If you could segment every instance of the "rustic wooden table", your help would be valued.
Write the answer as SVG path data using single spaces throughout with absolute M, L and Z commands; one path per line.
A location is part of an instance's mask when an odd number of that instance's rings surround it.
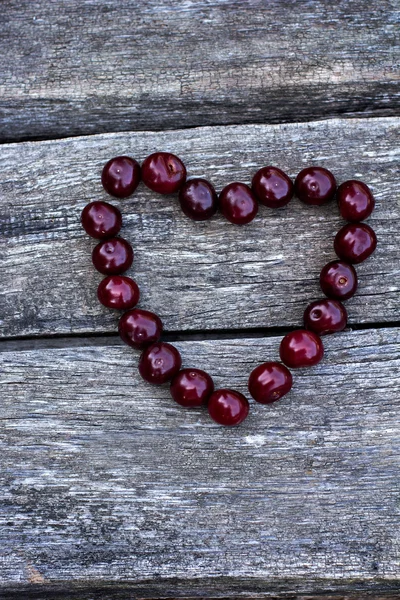
M 190 597 L 325 598 L 333 599 L 400 598 L 400 498 L 399 161 L 399 1 L 190 0 L 95 0 L 43 1 L 12 0 L 2 5 L 0 21 L 1 255 L 0 598 L 89 599 Z M 140 160 L 157 148 L 174 152 L 184 159 L 190 176 L 207 176 L 219 190 L 233 180 L 248 182 L 257 168 L 272 162 L 293 176 L 306 165 L 319 164 L 331 169 L 339 180 L 363 178 L 374 191 L 378 206 L 369 221 L 380 239 L 375 256 L 359 266 L 359 293 L 347 303 L 350 322 L 346 332 L 325 338 L 326 358 L 318 367 L 296 372 L 293 391 L 278 404 L 265 407 L 252 403 L 249 419 L 238 428 L 226 430 L 212 423 L 204 411 L 185 411 L 171 401 L 167 387 L 151 387 L 137 376 L 138 355 L 116 336 L 118 315 L 97 304 L 96 287 L 101 278 L 90 263 L 92 243 L 80 227 L 80 211 L 88 201 L 107 198 L 99 180 L 103 163 L 121 152 Z M 310 208 L 295 200 L 283 210 L 262 209 L 250 226 L 235 227 L 220 217 L 198 224 L 183 216 L 175 198 L 158 196 L 141 186 L 131 198 L 117 202 L 124 215 L 123 235 L 134 244 L 135 260 L 131 272 L 142 290 L 141 305 L 158 312 L 166 325 L 166 339 L 175 341 L 185 364 L 207 369 L 218 384 L 246 392 L 247 375 L 258 362 L 277 358 L 282 333 L 300 325 L 306 303 L 320 296 L 317 273 L 333 257 L 332 238 L 341 224 L 336 205 Z

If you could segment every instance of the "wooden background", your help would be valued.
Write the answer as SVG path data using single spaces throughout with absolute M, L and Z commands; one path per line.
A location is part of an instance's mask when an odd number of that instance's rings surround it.
M 72 600 L 191 597 L 352 600 L 400 598 L 400 499 L 399 158 L 399 1 L 189 0 L 104 0 L 37 2 L 15 0 L 2 4 L 0 20 L 0 270 L 0 450 L 0 597 Z M 101 165 L 113 155 L 127 153 L 142 161 L 151 151 L 175 151 L 187 164 L 189 176 L 207 176 L 219 190 L 233 180 L 249 182 L 256 169 L 272 162 L 293 176 L 306 165 L 317 164 L 332 169 L 339 182 L 354 177 L 369 183 L 378 203 L 369 221 L 380 239 L 376 255 L 358 267 L 360 288 L 348 303 L 349 327 L 344 333 L 325 338 L 326 357 L 318 367 L 296 371 L 293 391 L 275 406 L 251 405 L 250 418 L 237 429 L 222 429 L 210 421 L 204 411 L 186 411 L 171 402 L 167 387 L 153 387 L 140 380 L 136 369 L 138 354 L 122 344 L 116 334 L 118 314 L 97 304 L 96 287 L 101 278 L 91 265 L 90 252 L 94 244 L 82 231 L 78 218 L 86 202 L 107 197 L 100 184 Z M 122 233 L 134 246 L 135 259 L 131 272 L 142 290 L 141 306 L 158 311 L 166 326 L 166 339 L 176 342 L 185 364 L 207 369 L 218 384 L 246 392 L 247 375 L 258 362 L 277 358 L 282 333 L 300 326 L 305 305 L 319 296 L 318 272 L 333 257 L 333 236 L 342 223 L 335 205 L 308 208 L 295 199 L 284 210 L 261 209 L 254 223 L 239 229 L 218 216 L 202 224 L 184 218 L 174 197 L 160 197 L 140 186 L 132 198 L 116 202 L 125 217 Z

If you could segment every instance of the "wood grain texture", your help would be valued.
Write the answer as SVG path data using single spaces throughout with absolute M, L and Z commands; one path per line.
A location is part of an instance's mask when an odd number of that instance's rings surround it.
M 16 589 L 9 589 L 3 593 L 2 600 L 21 600 L 21 596 L 26 600 L 133 600 L 137 598 L 149 600 L 175 600 L 179 598 L 183 600 L 206 599 L 192 591 L 190 596 L 183 596 L 179 594 L 175 594 L 174 598 L 167 598 L 165 594 L 167 588 L 164 582 L 151 582 L 153 593 L 149 595 L 149 582 L 142 585 L 110 583 L 98 587 L 93 585 L 89 589 L 81 584 L 60 585 L 52 585 L 42 584 L 35 586 L 30 585 L 20 586 Z M 254 583 L 246 582 L 246 590 L 239 592 L 236 587 L 233 591 L 234 596 L 220 593 L 221 588 L 212 588 L 206 598 L 218 598 L 222 600 L 236 600 L 240 599 L 253 600 L 398 600 L 399 596 L 396 591 L 379 593 L 370 590 L 364 585 L 359 586 L 364 590 L 360 592 L 323 593 L 309 594 L 280 592 L 274 593 L 254 591 L 255 587 Z M 177 581 L 174 590 L 180 587 Z
M 58 2 L 12 0 L 3 5 L 0 34 L 0 137 L 3 141 L 118 131 L 174 128 L 233 123 L 299 121 L 344 114 L 395 114 L 399 107 L 399 46 L 396 34 L 400 20 L 398 0 L 382 0 L 373 3 L 362 0 L 317 1 L 273 0 L 97 0 Z
M 351 323 L 398 322 L 400 281 L 398 236 L 400 211 L 398 165 L 400 143 L 398 118 L 323 121 L 306 124 L 230 126 L 175 131 L 109 134 L 47 142 L 12 144 L 0 146 L 2 173 L 0 181 L 1 249 L 1 336 L 6 337 L 56 334 L 116 332 L 117 315 L 97 302 L 96 290 L 102 276 L 93 269 L 90 256 L 94 243 L 80 227 L 80 213 L 86 203 L 98 199 L 110 200 L 100 185 L 101 166 L 115 154 L 127 153 L 141 160 L 155 149 L 167 149 L 180 155 L 187 164 L 189 176 L 205 176 L 213 182 L 218 190 L 231 181 L 249 182 L 257 168 L 269 163 L 278 165 L 294 177 L 305 165 L 320 164 L 332 169 L 339 182 L 351 178 L 359 178 L 371 185 L 377 200 L 376 210 L 369 221 L 376 231 L 379 242 L 376 254 L 357 268 L 360 281 L 358 294 L 347 303 Z M 333 237 L 342 223 L 335 203 L 319 208 L 305 206 L 295 199 L 284 209 L 273 211 L 262 206 L 256 220 L 244 227 L 231 225 L 219 215 L 209 222 L 195 223 L 184 216 L 175 197 L 164 197 L 150 192 L 142 184 L 130 199 L 113 202 L 123 210 L 124 226 L 121 232 L 133 245 L 135 258 L 131 273 L 141 288 L 141 306 L 154 310 L 162 317 L 167 331 L 299 326 L 306 303 L 321 296 L 318 281 L 321 266 L 334 258 Z
M 252 404 L 249 419 L 238 428 L 224 429 L 210 422 L 205 411 L 185 410 L 172 403 L 167 388 L 151 386 L 141 381 L 136 372 L 137 354 L 125 346 L 95 346 L 0 352 L 1 383 L 0 590 L 40 586 L 99 586 L 119 581 L 145 597 L 257 595 L 337 593 L 395 593 L 400 583 L 399 497 L 400 437 L 398 422 L 400 398 L 400 331 L 389 329 L 349 332 L 326 338 L 326 359 L 317 367 L 296 372 L 293 391 L 282 401 L 269 407 Z M 277 358 L 279 338 L 177 343 L 185 364 L 207 369 L 214 377 L 217 386 L 230 386 L 245 393 L 248 373 L 259 361 Z

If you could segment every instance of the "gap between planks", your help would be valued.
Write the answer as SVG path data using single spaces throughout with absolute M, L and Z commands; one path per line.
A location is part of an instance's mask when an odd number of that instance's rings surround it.
M 360 107 L 356 110 L 349 112 L 340 109 L 326 112 L 319 112 L 318 115 L 303 115 L 294 114 L 281 119 L 274 118 L 252 119 L 235 122 L 229 120 L 218 122 L 195 123 L 190 125 L 177 123 L 173 123 L 167 127 L 160 125 L 160 127 L 155 126 L 151 128 L 151 132 L 158 133 L 164 132 L 166 128 L 169 132 L 197 129 L 200 127 L 232 127 L 244 125 L 287 125 L 298 123 L 311 123 L 317 121 L 328 121 L 332 119 L 367 119 L 397 117 L 399 113 L 399 107 L 395 104 L 391 107 L 369 107 L 367 113 L 365 107 Z M 10 137 L 2 137 L 0 132 L 0 145 L 5 144 L 20 144 L 30 142 L 39 142 L 63 140 L 73 138 L 90 137 L 96 135 L 126 133 L 137 133 L 150 130 L 145 128 L 135 127 L 135 123 L 132 123 L 130 127 L 119 129 L 118 128 L 95 131 L 71 132 L 66 131 L 62 133 L 52 132 L 46 135 L 29 135 Z
M 184 600 L 211 600 L 215 598 L 222 600 L 354 600 L 399 600 L 399 594 L 395 592 L 386 592 L 376 593 L 367 591 L 361 592 L 344 592 L 339 594 L 310 592 L 310 594 L 280 592 L 268 594 L 253 591 L 243 592 L 237 589 L 231 594 L 229 589 L 212 589 L 207 597 L 191 594 L 184 597 L 177 594 L 166 596 L 162 591 L 162 583 L 149 597 L 149 590 L 139 591 L 137 586 L 111 584 L 107 586 L 104 582 L 101 586 L 94 586 L 89 588 L 81 587 L 77 589 L 66 589 L 62 586 L 50 586 L 39 584 L 14 590 L 5 591 L 2 600 L 21 600 L 23 592 L 23 600 L 135 600 L 139 598 L 143 600 L 176 600 L 180 598 Z
M 58 334 L 41 336 L 23 336 L 16 338 L 10 338 L 0 339 L 0 352 L 19 351 L 38 349 L 112 345 L 119 346 L 124 344 L 117 333 L 88 333 L 84 335 L 80 334 L 62 335 Z M 163 331 L 162 340 L 172 343 L 179 341 L 223 340 L 254 339 L 282 336 L 302 326 L 296 327 L 285 327 L 234 329 L 226 329 L 183 331 Z M 354 331 L 375 330 L 400 327 L 400 321 L 388 322 L 360 324 L 350 324 L 342 333 Z

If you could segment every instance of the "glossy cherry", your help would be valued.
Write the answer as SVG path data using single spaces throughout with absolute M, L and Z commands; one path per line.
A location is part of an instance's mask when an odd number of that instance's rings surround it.
M 265 205 L 271 208 L 276 208 L 284 206 L 291 200 L 294 190 L 293 184 L 290 178 L 279 168 L 271 166 L 267 166 L 257 171 L 252 180 L 252 189 L 260 202 Z
M 219 389 L 214 392 L 211 395 L 208 402 L 208 410 L 211 417 L 216 423 L 227 426 L 232 426 L 239 425 L 247 417 L 249 410 L 249 405 L 248 401 L 244 395 L 234 390 L 226 389 Z
M 346 300 L 353 296 L 357 289 L 358 281 L 356 272 L 353 266 L 343 261 L 332 261 L 323 267 L 320 274 L 320 285 L 323 292 L 327 297 L 339 300 Z
M 311 331 L 303 330 L 296 330 L 286 335 L 283 339 L 280 345 L 280 356 L 282 361 L 290 368 L 310 367 L 319 363 L 323 359 L 324 350 L 322 341 L 318 335 Z
M 251 372 L 248 383 L 248 388 L 250 393 L 254 400 L 260 403 L 265 404 L 273 403 L 289 392 L 292 386 L 292 376 L 289 370 L 282 364 L 275 362 L 267 362 L 258 366 Z
M 123 198 L 127 197 L 133 193 L 139 184 L 141 175 L 139 162 L 127 156 L 117 156 L 108 161 L 105 165 L 102 172 L 102 184 L 105 190 L 111 195 L 119 198 Z
M 128 277 L 119 275 L 112 275 L 103 279 L 99 284 L 97 293 L 99 301 L 105 306 L 109 308 L 123 310 L 133 308 L 139 300 L 140 293 L 137 285 L 135 281 Z
M 249 186 L 239 182 L 235 182 L 226 186 L 221 192 L 219 198 L 221 213 L 232 223 L 241 225 L 246 224 L 252 221 L 258 212 L 258 204 L 255 196 Z
M 186 407 L 197 407 L 206 403 L 214 390 L 214 384 L 210 375 L 203 370 L 191 368 L 192 369 L 183 369 L 177 373 L 171 381 L 170 390 L 172 398 L 180 405 Z
M 144 350 L 139 361 L 139 372 L 143 379 L 150 383 L 157 384 L 163 384 L 172 379 L 180 369 L 181 365 L 181 356 L 178 350 L 170 344 L 165 342 L 156 342 Z
M 366 224 L 360 223 L 350 223 L 341 228 L 336 235 L 334 242 L 334 248 L 336 253 L 341 259 L 353 264 L 357 264 L 362 262 L 366 259 L 375 251 L 377 244 L 377 240 L 376 235 L 372 228 Z
M 186 180 L 186 169 L 184 164 L 179 157 L 167 152 L 156 152 L 147 157 L 142 164 L 142 182 L 153 191 L 162 194 L 170 194 L 179 190 Z
M 339 209 L 342 217 L 346 220 L 352 222 L 359 222 L 365 220 L 372 212 L 375 205 L 375 201 L 371 191 L 365 183 L 357 180 L 348 180 L 340 185 L 337 192 L 337 197 Z
M 96 239 L 102 239 L 115 236 L 121 228 L 122 224 L 122 217 L 120 212 L 117 208 L 106 202 L 100 201 L 94 201 L 85 206 L 81 214 L 81 223 L 87 234 Z
M 298 198 L 303 202 L 310 205 L 321 205 L 327 203 L 334 197 L 336 190 L 336 181 L 332 173 L 328 170 L 322 167 L 309 167 L 302 170 L 297 176 L 295 182 L 295 191 Z
M 311 303 L 306 309 L 304 313 L 304 323 L 305 327 L 321 336 L 322 335 L 330 334 L 341 331 L 347 326 L 347 312 L 342 303 L 337 300 L 327 299 L 323 299 Z
M 136 308 L 128 312 L 124 313 L 120 319 L 118 327 L 121 339 L 127 344 L 135 348 L 140 349 L 156 342 L 160 339 L 163 327 L 161 319 L 155 314 L 146 310 Z
M 196 178 L 188 181 L 184 184 L 179 191 L 179 199 L 182 210 L 186 216 L 196 221 L 202 221 L 211 218 L 216 212 L 218 205 L 218 197 L 212 184 L 204 179 Z
M 96 269 L 101 273 L 106 275 L 115 274 L 119 274 L 129 269 L 133 261 L 133 251 L 131 246 L 125 239 L 117 237 L 105 240 L 101 242 L 93 249 L 92 256 L 92 262 Z

